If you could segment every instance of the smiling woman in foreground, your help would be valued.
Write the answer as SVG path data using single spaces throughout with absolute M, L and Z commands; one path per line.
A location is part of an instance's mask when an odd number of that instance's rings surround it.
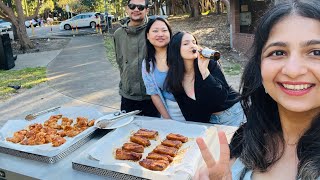
M 262 17 L 255 33 L 254 50 L 253 56 L 246 67 L 241 81 L 242 93 L 242 104 L 247 117 L 247 123 L 240 127 L 233 138 L 229 148 L 224 133 L 219 133 L 221 155 L 219 161 L 215 161 L 212 157 L 202 139 L 196 139 L 207 166 L 200 171 L 197 178 L 210 177 L 210 179 L 309 179 L 320 179 L 320 173 L 320 70 L 320 5 L 318 0 L 296 0 L 276 6 Z

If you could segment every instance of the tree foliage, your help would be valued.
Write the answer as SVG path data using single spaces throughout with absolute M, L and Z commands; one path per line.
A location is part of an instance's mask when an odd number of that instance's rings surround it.
M 0 18 L 4 19 L 12 23 L 13 25 L 16 29 L 19 42 L 21 46 L 21 49 L 25 49 L 34 48 L 34 46 L 30 40 L 27 34 L 25 24 L 25 20 L 28 19 L 36 18 L 39 12 L 41 6 L 43 2 L 42 0 L 36 0 L 37 4 L 34 10 L 30 12 L 30 16 L 26 15 L 25 14 L 22 1 L 20 0 L 13 0 L 15 1 L 7 0 L 3 0 L 1 1 L 0 2 Z M 25 5 L 29 5 L 28 4 L 27 0 L 24 0 L 24 3 L 27 2 Z
M 90 12 L 104 12 L 105 7 L 104 6 L 104 0 L 57 0 L 57 5 L 63 9 L 66 10 L 66 5 L 68 5 L 70 9 L 70 11 L 75 13 Z
M 35 8 L 36 10 L 38 4 L 37 0 L 22 0 L 22 5 L 24 12 L 24 14 L 29 15 L 29 13 L 35 11 Z M 54 9 L 54 1 L 52 0 L 44 0 L 39 10 L 39 14 L 43 14 L 46 11 L 53 11 Z

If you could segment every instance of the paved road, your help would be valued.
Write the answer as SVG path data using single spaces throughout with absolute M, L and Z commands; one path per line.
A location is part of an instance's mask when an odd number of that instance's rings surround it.
M 59 25 L 52 25 L 54 26 L 37 27 L 31 28 L 27 28 L 27 32 L 30 38 L 46 38 L 52 36 L 70 36 L 82 34 L 95 34 L 97 33 L 96 29 L 90 28 L 80 28 L 77 30 L 71 31 L 73 30 L 61 30 L 59 29 Z M 10 35 L 11 39 L 13 39 L 13 35 L 12 31 L 8 31 L 9 35 Z M 97 32 L 100 33 L 100 31 Z
M 104 113 L 113 112 L 119 109 L 120 105 L 120 97 L 118 93 L 119 72 L 111 64 L 106 58 L 106 51 L 103 44 L 103 37 L 99 35 L 90 35 L 86 36 L 77 36 L 73 38 L 65 49 L 63 49 L 52 61 L 52 57 L 58 51 L 47 52 L 47 55 L 37 56 L 33 54 L 29 54 L 30 58 L 29 65 L 24 66 L 35 67 L 40 63 L 47 67 L 47 74 L 49 81 L 24 92 L 22 92 L 6 101 L 0 103 L 0 128 L 7 120 L 18 119 L 23 119 L 27 114 L 36 112 L 56 106 L 83 106 L 95 108 Z M 48 66 L 45 62 L 49 63 Z
M 66 48 L 47 66 L 47 75 L 49 79 L 49 85 L 54 89 L 63 94 L 85 102 L 116 109 L 120 107 L 120 99 L 118 93 L 119 73 L 117 69 L 113 67 L 106 58 L 106 51 L 104 45 L 103 37 L 96 35 L 91 35 L 87 36 L 80 36 L 76 38 L 73 38 Z

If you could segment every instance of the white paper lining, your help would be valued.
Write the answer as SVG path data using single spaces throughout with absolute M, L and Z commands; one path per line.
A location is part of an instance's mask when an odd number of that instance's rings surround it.
M 16 150 L 44 156 L 52 157 L 60 153 L 72 145 L 76 142 L 95 130 L 97 127 L 91 127 L 87 129 L 73 138 L 66 137 L 66 143 L 58 147 L 52 147 L 52 143 L 41 145 L 37 145 L 31 146 L 16 144 L 4 140 L 8 137 L 12 137 L 14 132 L 24 129 L 30 125 L 36 123 L 44 123 L 52 115 L 62 114 L 63 116 L 74 119 L 74 124 L 77 117 L 81 116 L 90 119 L 88 120 L 97 119 L 103 115 L 97 110 L 93 108 L 83 107 L 61 107 L 61 108 L 53 112 L 48 113 L 44 115 L 40 116 L 34 120 L 30 121 L 22 120 L 11 120 L 7 121 L 5 125 L 0 129 L 0 146 Z
M 207 127 L 202 125 L 188 124 L 170 120 L 153 120 L 149 121 L 137 120 L 132 123 L 123 127 L 119 128 L 100 139 L 92 149 L 88 153 L 90 158 L 98 160 L 100 165 L 102 165 L 108 169 L 120 172 L 138 176 L 147 178 L 152 176 L 144 176 L 147 174 L 160 175 L 156 177 L 168 178 L 172 178 L 172 176 L 178 173 L 186 173 L 193 177 L 201 158 L 201 154 L 199 149 L 195 142 L 196 137 L 205 137 L 207 132 Z M 115 148 L 120 148 L 125 142 L 129 142 L 129 137 L 140 128 L 144 128 L 152 130 L 158 130 L 160 138 L 157 141 L 151 140 L 151 146 L 145 148 L 142 159 L 144 159 L 147 155 L 151 151 L 164 140 L 166 135 L 170 133 L 177 133 L 188 137 L 189 141 L 180 148 L 178 154 L 168 168 L 163 171 L 152 171 L 144 168 L 137 163 L 139 162 L 116 160 L 114 157 Z

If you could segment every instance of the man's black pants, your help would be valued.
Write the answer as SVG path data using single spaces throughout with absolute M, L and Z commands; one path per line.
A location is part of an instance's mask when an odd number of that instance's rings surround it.
M 126 110 L 124 111 L 128 112 L 136 110 L 141 110 L 142 112 L 137 115 L 145 116 L 156 117 L 160 117 L 160 115 L 158 111 L 154 105 L 151 99 L 149 100 L 138 101 L 132 100 L 122 97 L 121 100 L 121 110 Z

